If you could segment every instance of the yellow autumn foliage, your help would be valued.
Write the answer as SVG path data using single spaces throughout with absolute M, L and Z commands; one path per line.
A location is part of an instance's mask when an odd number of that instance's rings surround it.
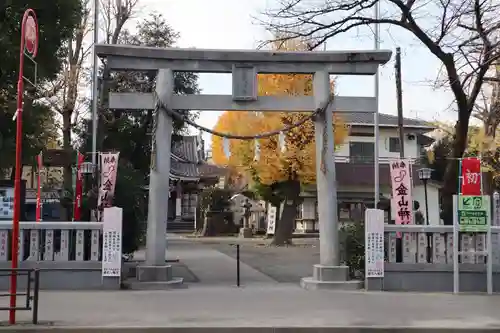
M 262 184 L 270 184 L 291 179 L 297 179 L 304 183 L 314 183 L 316 174 L 315 155 L 315 131 L 313 121 L 309 120 L 304 124 L 285 133 L 285 151 L 281 149 L 278 135 L 265 139 L 258 139 L 258 144 L 254 141 L 229 140 L 230 155 L 227 159 L 224 150 L 224 140 L 214 135 L 212 141 L 212 157 L 215 164 L 226 165 L 235 169 L 250 180 L 256 174 Z M 241 135 L 254 135 L 277 130 L 298 122 L 311 114 L 310 113 L 296 112 L 278 112 L 226 111 L 220 117 L 214 129 L 219 132 Z M 313 75 L 295 74 L 258 74 L 258 96 L 289 96 L 312 95 Z M 339 116 L 334 115 L 335 146 L 343 143 L 348 134 L 348 128 Z M 276 45 L 276 49 L 293 50 L 304 50 L 305 46 L 294 41 L 289 41 L 282 45 Z M 256 155 L 256 144 L 259 148 L 260 153 Z
M 479 126 L 469 126 L 467 148 L 466 146 L 465 154 L 476 154 L 485 153 L 489 152 L 494 151 L 500 146 L 500 133 L 498 133 L 493 137 L 486 135 L 483 127 Z M 433 125 L 440 133 L 441 136 L 452 137 L 454 134 L 455 129 L 453 123 L 441 122 L 434 122 Z M 431 148 L 428 152 L 429 161 L 433 162 L 434 158 L 433 152 Z

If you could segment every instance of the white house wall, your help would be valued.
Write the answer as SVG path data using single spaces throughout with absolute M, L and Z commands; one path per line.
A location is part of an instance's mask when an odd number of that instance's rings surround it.
M 399 158 L 399 152 L 389 152 L 389 138 L 393 137 L 398 138 L 398 133 L 396 128 L 390 129 L 380 129 L 379 146 L 380 163 L 387 163 L 391 160 Z M 374 142 L 375 138 L 374 137 L 358 136 L 348 136 L 346 139 L 344 144 L 337 148 L 336 157 L 337 162 L 348 162 L 348 158 L 350 155 L 349 142 Z M 420 150 L 417 143 L 416 137 L 412 140 L 408 140 L 408 137 L 405 133 L 404 149 L 405 157 L 415 159 L 420 157 Z M 374 131 L 370 130 L 360 130 L 356 129 L 351 129 L 351 132 L 365 132 L 370 133 Z
M 439 190 L 436 186 L 429 184 L 428 189 L 429 220 L 431 225 L 436 225 L 441 224 L 440 219 L 439 194 Z M 315 213 L 316 197 L 305 197 L 301 207 L 302 211 L 302 219 L 315 219 Z M 414 187 L 412 191 L 413 199 L 420 203 L 420 210 L 425 218 L 425 194 L 423 185 L 419 185 Z M 351 186 L 348 188 L 342 188 L 338 190 L 339 194 L 343 192 L 367 192 L 367 188 L 359 186 Z M 381 189 L 381 196 L 389 198 L 391 194 L 389 189 Z M 396 215 L 396 210 L 394 206 L 391 206 L 391 216 L 393 220 Z
M 428 195 L 429 215 L 429 224 L 434 225 L 442 224 L 440 222 L 439 192 L 437 187 L 432 185 L 428 185 L 427 188 Z M 426 214 L 425 211 L 425 195 L 424 186 L 420 185 L 413 188 L 413 198 L 420 203 L 420 211 L 424 214 L 424 218 Z

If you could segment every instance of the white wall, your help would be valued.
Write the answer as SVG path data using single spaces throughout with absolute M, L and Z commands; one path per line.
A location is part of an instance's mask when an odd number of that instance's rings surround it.
M 399 152 L 389 152 L 389 138 L 393 137 L 398 139 L 398 133 L 396 128 L 393 129 L 380 129 L 380 135 L 378 143 L 379 145 L 379 154 L 381 163 L 388 163 L 393 159 L 397 159 L 399 156 Z M 375 138 L 374 137 L 356 136 L 349 136 L 343 145 L 338 148 L 335 154 L 337 162 L 348 162 L 347 158 L 350 156 L 349 146 L 349 141 L 360 142 L 374 142 Z M 412 159 L 419 158 L 420 153 L 416 138 L 410 141 L 405 133 L 404 149 L 405 156 Z M 360 132 L 360 130 L 355 129 L 354 132 Z
M 433 225 L 441 224 L 439 214 L 440 210 L 439 203 L 439 188 L 432 184 L 428 184 L 429 223 Z M 315 206 L 316 202 L 316 198 L 311 198 L 309 197 L 304 199 L 302 206 L 302 211 L 303 219 L 314 219 Z M 414 187 L 412 191 L 413 200 L 420 202 L 420 210 L 424 216 L 424 218 L 426 217 L 425 204 L 425 194 L 423 185 L 419 185 Z M 366 192 L 368 188 L 356 187 L 350 187 L 348 192 L 354 192 L 358 191 L 362 192 Z M 391 196 L 390 191 L 384 190 L 381 189 L 381 196 L 388 198 Z M 395 207 L 393 205 L 391 215 L 391 216 L 394 221 L 396 211 Z
M 437 225 L 441 224 L 439 215 L 440 210 L 439 203 L 439 189 L 435 185 L 429 184 L 427 188 L 429 212 L 429 224 L 433 225 Z M 412 199 L 418 201 L 420 205 L 420 210 L 426 219 L 425 197 L 425 193 L 423 184 L 418 186 L 414 186 L 412 190 Z M 393 205 L 391 213 L 392 219 L 394 219 L 396 215 L 396 209 Z
M 301 208 L 302 208 L 302 219 L 315 219 L 315 215 L 316 209 L 315 210 L 316 200 L 318 200 L 314 197 L 305 197 L 303 201 Z
M 436 225 L 440 224 L 440 216 L 439 211 L 440 213 L 439 200 L 439 191 L 437 187 L 433 185 L 429 184 L 427 187 L 428 202 L 429 208 L 429 224 Z M 414 186 L 412 194 L 414 199 L 420 203 L 420 210 L 423 214 L 425 218 L 426 215 L 425 206 L 425 196 L 424 185 Z

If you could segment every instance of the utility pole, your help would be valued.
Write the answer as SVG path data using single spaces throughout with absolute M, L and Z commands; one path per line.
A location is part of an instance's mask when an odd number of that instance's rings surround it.
M 98 86 L 99 82 L 98 75 L 98 58 L 95 47 L 98 42 L 99 34 L 99 0 L 94 0 L 94 16 L 93 47 L 93 66 L 92 89 L 92 162 L 94 170 L 97 170 L 97 141 L 98 119 Z
M 380 137 L 379 126 L 379 73 L 380 69 L 377 67 L 377 71 L 374 77 L 374 92 L 376 103 L 376 109 L 374 115 L 374 160 L 374 208 L 378 208 L 380 198 L 379 167 L 379 141 Z M 374 33 L 374 49 L 379 51 L 380 47 L 380 24 L 375 22 Z M 376 1 L 374 8 L 374 16 L 377 21 L 380 17 L 380 1 Z
M 396 86 L 397 104 L 398 122 L 398 126 L 400 149 L 400 158 L 403 159 L 405 155 L 404 152 L 404 136 L 403 113 L 402 91 L 402 87 L 401 60 L 401 50 L 398 46 L 396 49 L 395 68 Z

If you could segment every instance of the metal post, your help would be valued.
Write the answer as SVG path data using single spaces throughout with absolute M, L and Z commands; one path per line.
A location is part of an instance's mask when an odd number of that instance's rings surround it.
M 428 180 L 426 179 L 423 180 L 424 186 L 424 196 L 425 200 L 426 218 L 426 225 L 429 225 L 429 216 L 428 199 L 428 195 L 427 184 Z
M 152 167 L 150 175 L 149 192 L 149 204 L 147 230 L 146 263 L 151 266 L 165 266 L 166 252 L 166 222 L 168 214 L 168 202 L 170 166 L 171 143 L 172 129 L 172 118 L 161 108 L 157 110 L 156 127 L 154 130 L 154 140 L 152 156 Z M 174 78 L 172 70 L 168 69 L 163 69 L 158 71 L 156 90 L 159 99 L 167 108 L 174 90 Z
M 99 29 L 99 0 L 94 0 L 94 20 L 93 43 L 93 67 L 92 90 L 92 164 L 96 166 L 97 158 L 97 139 L 98 117 L 98 58 L 95 45 L 98 43 Z
M 397 47 L 396 50 L 395 73 L 396 79 L 397 106 L 398 116 L 398 125 L 400 148 L 400 158 L 403 159 L 405 155 L 404 150 L 404 128 L 403 113 L 402 90 L 402 86 L 401 79 L 402 81 L 401 66 L 401 52 L 400 47 Z
M 380 195 L 379 172 L 379 138 L 380 140 L 379 126 L 379 68 L 377 68 L 377 71 L 374 77 L 374 92 L 376 103 L 376 109 L 374 115 L 374 137 L 375 141 L 374 146 L 374 159 L 375 157 L 374 166 L 374 208 L 377 208 L 378 206 Z M 374 46 L 375 50 L 380 50 L 380 25 L 376 22 L 374 29 Z M 378 0 L 374 7 L 375 15 L 375 19 L 378 20 L 380 16 L 380 4 Z
M 26 309 L 28 309 L 30 308 L 31 294 L 31 290 L 32 274 L 31 276 L 32 271 L 28 269 L 27 273 L 27 277 L 26 294 Z
M 492 238 L 492 233 L 491 226 L 492 224 L 491 213 L 488 216 L 488 220 L 487 222 L 488 226 L 486 238 L 487 238 L 486 242 L 487 250 L 487 292 L 490 296 L 493 292 L 493 261 Z M 491 211 L 491 202 L 488 208 L 489 208 L 490 213 Z
M 460 234 L 459 230 L 458 211 L 459 202 L 461 195 L 461 190 L 462 168 L 462 159 L 459 160 L 458 170 L 459 174 L 458 183 L 457 195 L 453 196 L 453 250 L 453 290 L 455 294 L 459 293 L 459 255 L 460 257 L 459 250 Z
M 31 55 L 32 58 L 36 57 L 38 49 L 38 27 L 35 12 L 31 9 L 27 9 L 24 13 L 21 25 L 21 32 L 19 69 L 19 73 L 17 85 L 17 109 L 14 117 L 16 121 L 16 140 L 15 163 L 14 198 L 14 211 L 12 231 L 12 243 L 11 248 L 12 250 L 10 284 L 10 299 L 9 322 L 11 325 L 15 324 L 16 318 L 16 305 L 17 281 L 18 255 L 19 224 L 21 212 L 21 188 L 22 166 L 22 141 L 23 137 L 22 128 L 23 99 L 24 91 L 24 60 L 25 52 Z
M 34 325 L 38 324 L 38 317 L 39 297 L 40 276 L 40 270 L 35 268 L 34 273 L 34 290 L 33 295 L 32 322 Z
M 317 180 L 318 207 L 320 239 L 320 265 L 327 266 L 339 266 L 338 214 L 337 213 L 337 193 L 334 156 L 334 137 L 333 114 L 330 108 L 327 111 L 317 116 L 315 122 L 316 158 Z M 318 106 L 323 103 L 328 99 L 331 92 L 330 87 L 329 73 L 324 71 L 314 73 L 313 87 L 315 100 Z
M 240 246 L 238 243 L 236 246 L 236 251 L 237 269 L 237 277 L 236 275 L 237 281 L 237 287 L 240 287 Z
M 458 205 L 459 195 L 455 195 L 453 199 L 454 204 L 453 207 L 453 292 L 458 295 L 459 292 L 459 238 L 458 209 Z

